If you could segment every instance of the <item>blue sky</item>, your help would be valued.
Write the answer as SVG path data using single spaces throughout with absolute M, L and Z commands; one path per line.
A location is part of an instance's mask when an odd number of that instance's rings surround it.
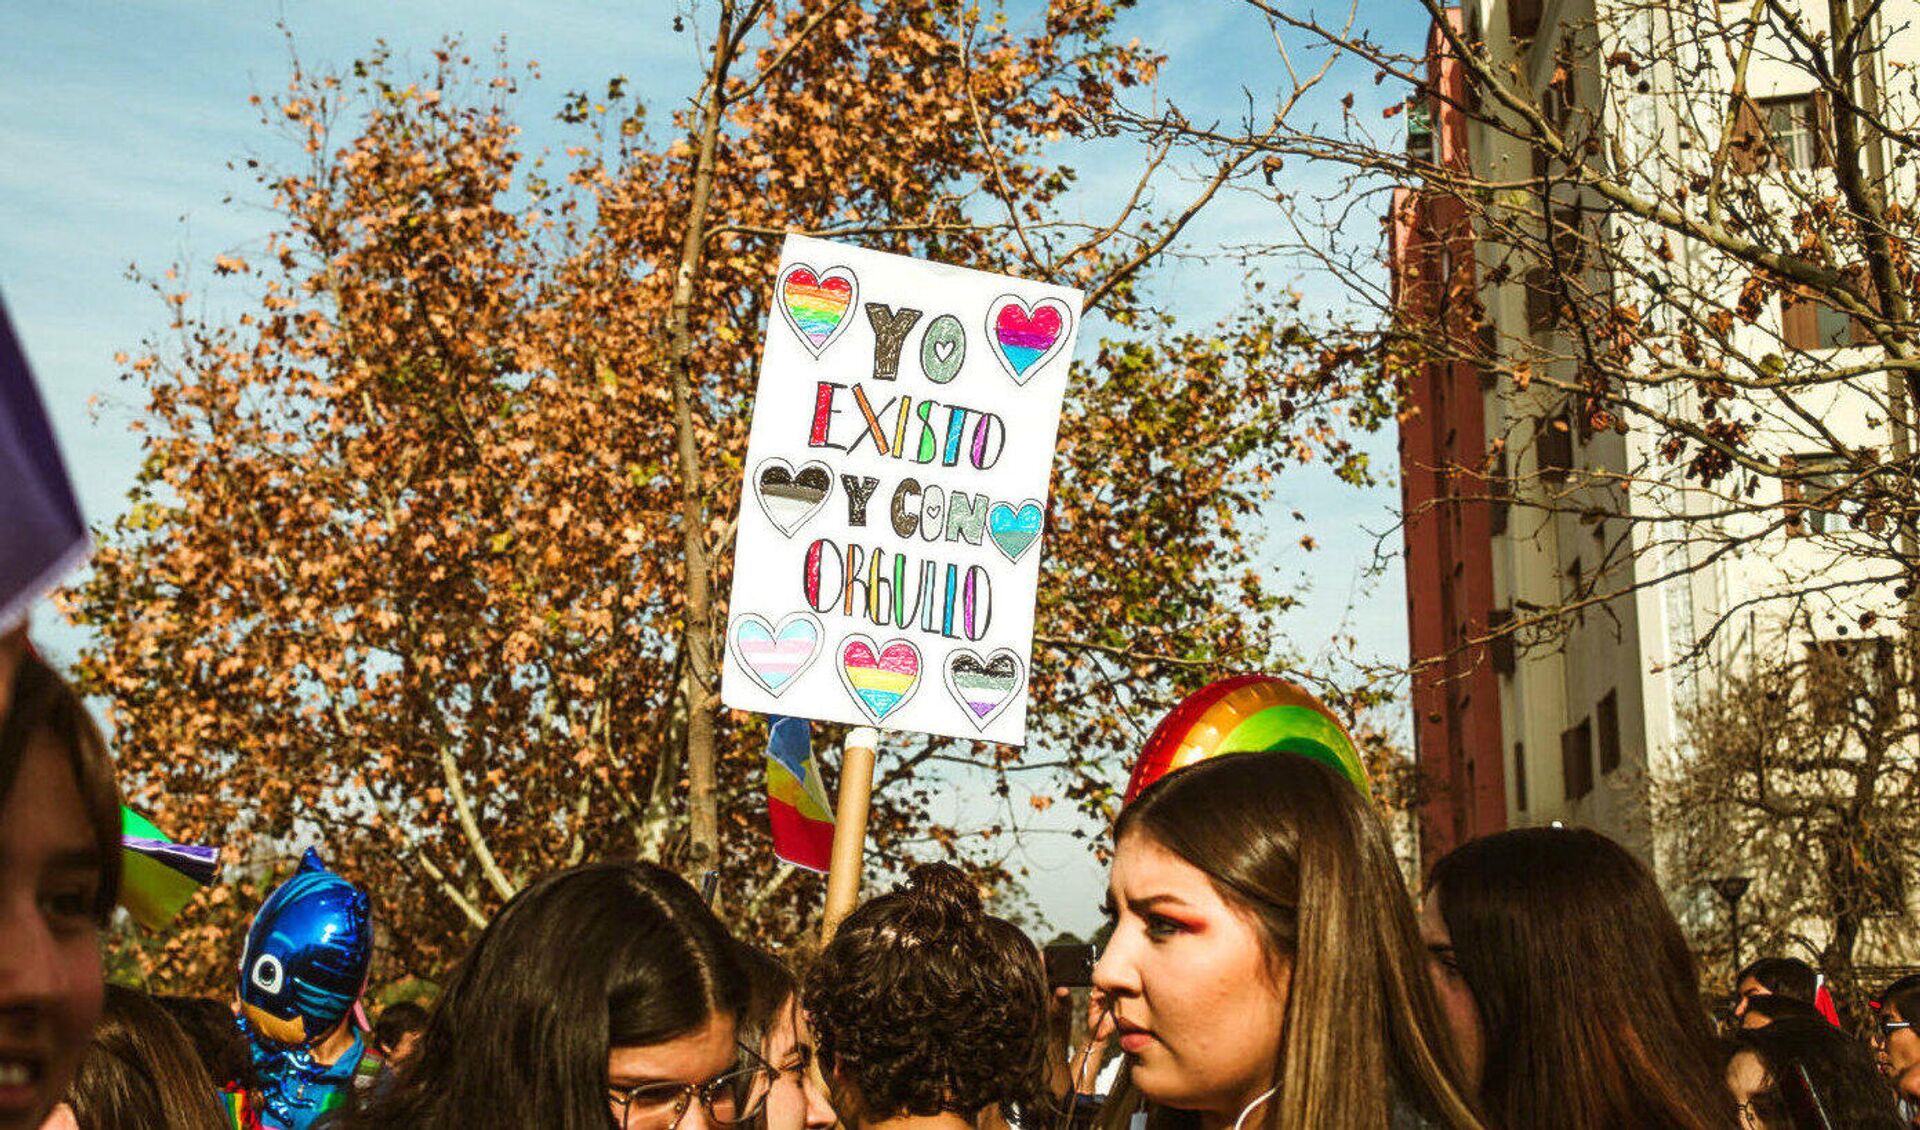
M 675 13 L 703 14 L 713 7 L 684 0 L 590 0 L 417 2 L 205 0 L 193 3 L 0 0 L 6 27 L 0 49 L 0 287 L 49 405 L 87 516 L 99 525 L 122 509 L 142 452 L 129 426 L 140 410 L 140 390 L 118 382 L 112 355 L 164 329 L 163 311 L 146 289 L 126 277 L 130 265 L 156 275 L 177 261 L 190 267 L 189 284 L 206 282 L 214 255 L 256 249 L 274 222 L 240 161 L 284 155 L 279 137 L 261 126 L 249 95 L 279 90 L 289 71 L 289 41 L 308 66 L 344 65 L 384 38 L 400 59 L 424 62 L 443 36 L 457 33 L 478 53 L 504 38 L 514 61 L 538 60 L 543 78 L 522 86 L 520 118 L 533 148 L 562 144 L 550 117 L 567 90 L 599 88 L 620 73 L 660 117 L 693 86 L 699 41 L 671 30 Z M 1404 609 L 1398 565 L 1374 583 L 1361 580 L 1378 532 L 1392 528 L 1398 485 L 1362 492 L 1338 484 L 1323 471 L 1289 469 L 1280 477 L 1270 567 L 1307 602 L 1288 622 L 1291 645 L 1311 657 L 1322 653 L 1335 623 L 1358 637 L 1360 655 L 1395 660 L 1406 652 Z M 1177 100 L 1192 120 L 1238 118 L 1250 90 L 1257 104 L 1271 95 L 1280 77 L 1267 29 L 1234 0 L 1147 0 L 1126 30 L 1171 56 L 1156 96 Z M 1042 833 L 1028 850 L 1041 906 L 1061 926 L 1087 929 L 1101 878 L 1076 842 Z M 1204 324 L 1224 312 L 1238 292 L 1240 267 L 1196 260 L 1167 271 L 1156 293 L 1182 320 Z M 1070 155 L 1086 186 L 1074 204 L 1090 219 L 1133 180 L 1138 151 L 1118 142 L 1080 148 Z M 1223 199 L 1195 230 L 1188 246 L 1200 254 L 1223 241 L 1257 240 L 1277 223 L 1271 205 L 1249 196 Z M 1367 5 L 1378 26 L 1411 44 L 1423 26 L 1410 0 Z M 56 661 L 69 660 L 84 640 L 43 613 L 35 634 Z M 1292 547 L 1299 530 L 1284 515 L 1305 509 L 1322 548 L 1309 556 Z M 1388 93 L 1343 72 L 1322 103 L 1349 89 L 1378 104 Z M 1377 466 L 1392 467 L 1391 436 L 1369 441 Z M 1309 304 L 1333 302 L 1332 292 L 1306 279 Z M 1314 170 L 1289 170 L 1296 189 L 1316 183 Z

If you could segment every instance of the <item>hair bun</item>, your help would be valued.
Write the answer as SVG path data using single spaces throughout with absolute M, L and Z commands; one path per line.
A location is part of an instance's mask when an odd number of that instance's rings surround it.
M 951 864 L 935 862 L 917 865 L 909 872 L 906 892 L 908 896 L 965 919 L 977 918 L 984 915 L 984 905 L 978 886 L 963 872 Z

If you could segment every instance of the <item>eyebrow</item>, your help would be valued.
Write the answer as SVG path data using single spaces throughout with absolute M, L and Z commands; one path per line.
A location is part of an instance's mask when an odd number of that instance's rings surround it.
M 99 870 L 103 868 L 102 856 L 96 848 L 89 847 L 82 849 L 74 849 L 58 853 L 48 860 L 45 866 L 50 870 L 88 869 Z
M 1128 907 L 1136 912 L 1153 909 L 1170 904 L 1181 908 L 1194 909 L 1186 901 L 1171 893 L 1162 893 L 1140 898 L 1126 899 Z

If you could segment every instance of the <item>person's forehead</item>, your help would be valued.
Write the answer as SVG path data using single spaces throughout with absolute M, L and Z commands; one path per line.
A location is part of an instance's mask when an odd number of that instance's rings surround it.
M 686 1082 L 701 1082 L 732 1061 L 735 1053 L 731 1018 L 715 1015 L 700 1030 L 657 1044 L 613 1047 L 609 1054 L 609 1073 L 611 1077 Z
M 1133 834 L 1125 837 L 1118 846 L 1113 870 L 1116 877 L 1139 882 L 1206 882 L 1205 874 L 1148 835 Z
M 80 788 L 65 750 L 49 735 L 41 734 L 28 740 L 10 788 L 0 800 L 0 860 L 40 861 L 70 857 L 94 857 L 97 848 Z

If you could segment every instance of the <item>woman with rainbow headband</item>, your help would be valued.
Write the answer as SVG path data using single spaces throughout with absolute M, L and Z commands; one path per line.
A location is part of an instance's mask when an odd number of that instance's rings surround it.
M 1368 800 L 1365 774 L 1339 722 L 1310 695 L 1278 680 L 1249 676 L 1205 689 L 1175 711 L 1147 743 L 1116 827 L 1108 910 L 1114 931 L 1094 971 L 1094 984 L 1126 1060 L 1123 1082 L 1104 1114 L 1107 1126 L 1191 1130 L 1479 1129 L 1482 1125 L 1463 1086 L 1420 949 L 1415 919 L 1384 829 Z

